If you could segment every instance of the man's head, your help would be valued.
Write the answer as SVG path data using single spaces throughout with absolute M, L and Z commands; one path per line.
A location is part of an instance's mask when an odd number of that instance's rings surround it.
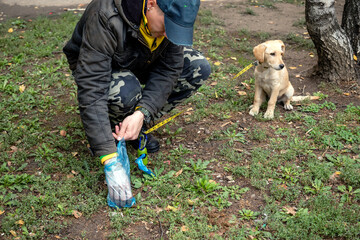
M 155 37 L 158 37 L 163 35 L 167 37 L 173 43 L 178 45 L 191 46 L 193 37 L 193 27 L 199 8 L 200 4 L 200 0 L 148 0 L 147 7 L 146 17 L 147 17 L 150 30 L 151 34 Z

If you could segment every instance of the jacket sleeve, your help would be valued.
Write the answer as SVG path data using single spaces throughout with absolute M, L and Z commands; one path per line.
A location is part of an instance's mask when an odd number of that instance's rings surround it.
M 76 82 L 78 86 L 78 99 L 81 119 L 89 142 L 94 155 L 99 156 L 116 152 L 116 147 L 112 133 L 108 113 L 108 101 L 109 87 L 111 79 L 111 59 L 116 47 L 116 41 L 113 35 L 107 18 L 101 15 L 100 11 L 89 16 L 84 27 L 83 36 L 83 41 L 81 46 L 75 74 Z
M 159 58 L 155 61 L 153 66 L 151 68 L 148 79 L 144 88 L 141 100 L 139 101 L 138 105 L 146 108 L 151 114 L 153 116 L 159 112 L 162 109 L 173 90 L 182 71 L 184 62 L 184 56 L 183 47 L 170 43 L 166 49 L 165 52 L 161 53 Z

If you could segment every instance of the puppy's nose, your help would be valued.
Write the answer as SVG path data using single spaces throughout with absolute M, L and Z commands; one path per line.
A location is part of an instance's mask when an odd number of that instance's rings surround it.
M 279 66 L 281 70 L 282 69 L 284 68 L 284 64 L 280 64 Z

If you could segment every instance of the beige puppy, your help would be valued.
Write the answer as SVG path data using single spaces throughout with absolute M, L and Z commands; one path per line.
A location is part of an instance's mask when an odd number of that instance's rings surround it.
M 277 101 L 283 101 L 285 110 L 292 110 L 293 108 L 290 101 L 294 93 L 294 89 L 289 80 L 288 72 L 282 59 L 285 51 L 285 44 L 280 40 L 271 40 L 258 45 L 253 50 L 256 59 L 258 60 L 259 64 L 255 69 L 255 91 L 254 102 L 249 113 L 250 115 L 254 116 L 258 114 L 260 106 L 266 99 L 266 94 L 269 98 L 267 109 L 263 117 L 271 120 L 274 116 L 274 110 Z

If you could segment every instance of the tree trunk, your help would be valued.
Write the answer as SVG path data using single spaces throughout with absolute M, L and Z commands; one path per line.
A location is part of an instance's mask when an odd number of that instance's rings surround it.
M 352 48 L 354 53 L 357 57 L 359 62 L 360 54 L 360 1 L 358 0 L 346 0 L 344 7 L 344 9 L 342 19 L 342 27 L 345 31 L 350 40 Z
M 308 32 L 317 50 L 318 58 L 318 63 L 315 68 L 315 72 L 317 75 L 325 80 L 339 84 L 344 81 L 357 81 L 355 66 L 355 63 L 353 59 L 353 52 L 350 43 L 350 41 L 345 32 L 340 26 L 336 18 L 334 4 L 335 0 L 306 0 L 305 7 L 305 12 Z

